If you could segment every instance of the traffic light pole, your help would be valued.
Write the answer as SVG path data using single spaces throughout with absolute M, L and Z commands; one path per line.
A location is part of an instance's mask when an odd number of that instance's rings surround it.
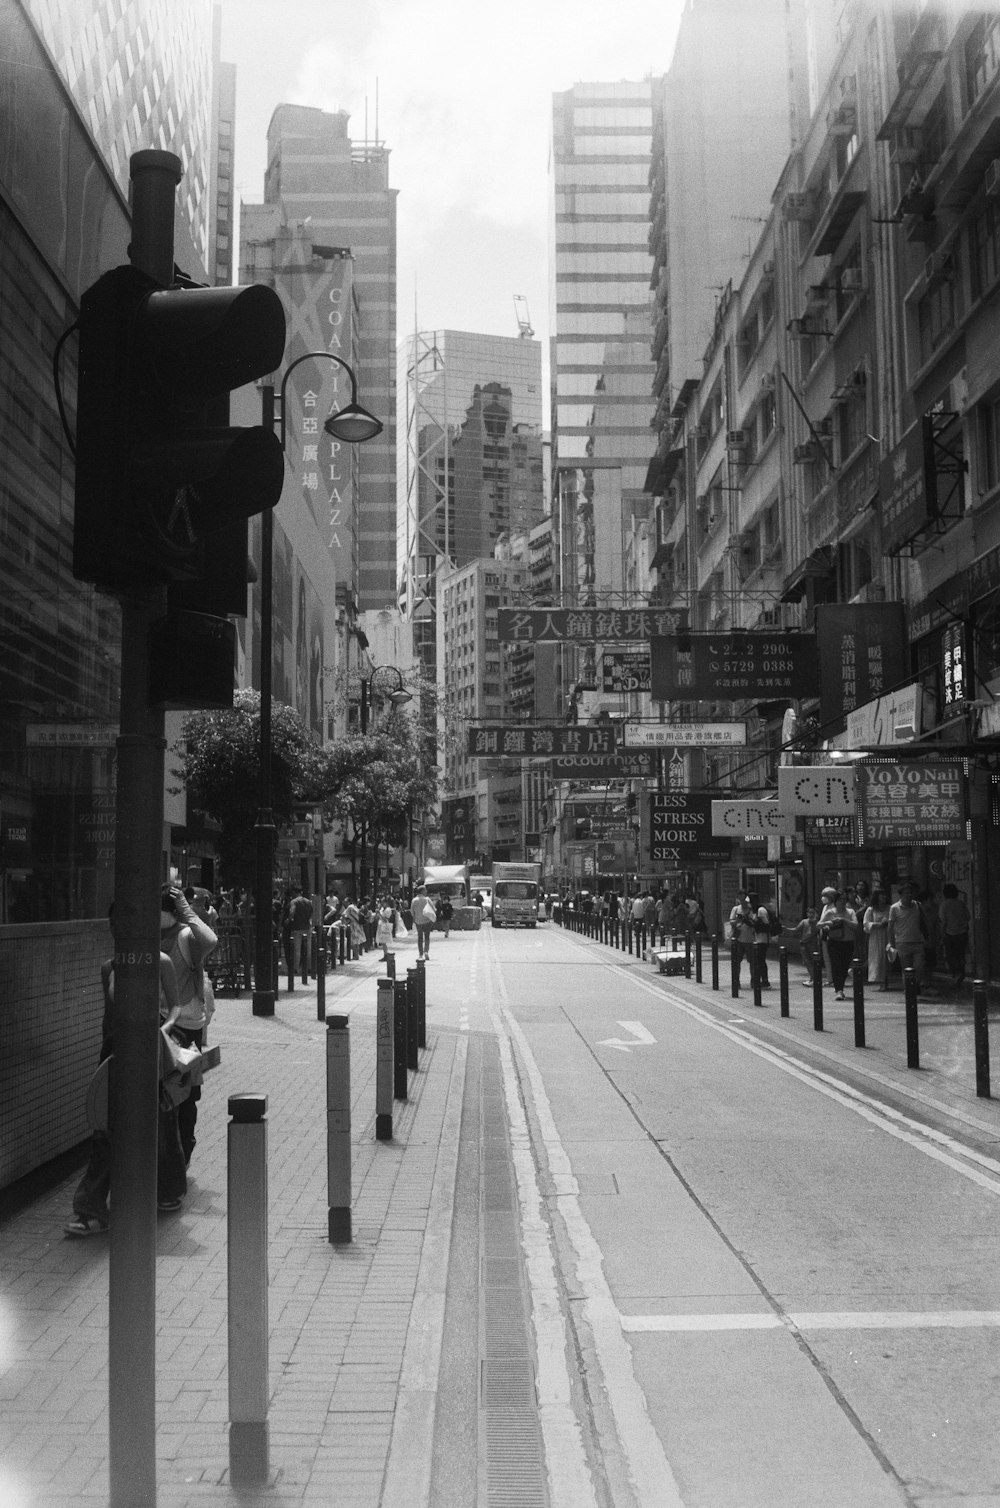
M 166 588 L 153 586 L 122 597 L 121 721 L 117 749 L 115 885 L 114 1052 L 111 1079 L 111 1201 L 109 1267 L 109 1508 L 156 1504 L 155 1402 L 155 1272 L 157 1200 L 157 1123 L 159 1060 L 159 897 L 163 827 L 164 714 L 150 705 L 148 640 L 150 625 L 166 612 Z M 132 157 L 132 265 L 168 285 L 173 279 L 173 210 L 182 165 L 174 154 L 147 150 Z
M 261 516 L 260 615 L 260 709 L 258 811 L 255 827 L 256 854 L 254 911 L 255 958 L 252 1015 L 265 1017 L 275 1015 L 274 957 L 272 927 L 273 868 L 276 831 L 273 816 L 272 799 L 273 527 L 272 511 L 268 509 Z M 262 425 L 268 432 L 274 433 L 274 385 L 267 384 L 262 387 Z

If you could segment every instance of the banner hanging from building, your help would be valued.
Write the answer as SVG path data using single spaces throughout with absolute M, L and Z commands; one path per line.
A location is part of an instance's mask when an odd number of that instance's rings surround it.
M 898 445 L 881 464 L 879 475 L 879 492 L 883 550 L 886 555 L 896 554 L 924 529 L 937 512 L 936 474 L 933 462 L 933 430 L 930 418 L 924 416 L 911 425 Z
M 679 723 L 648 724 L 624 723 L 621 732 L 621 744 L 625 749 L 636 748 L 665 749 L 745 746 L 747 741 L 746 723 L 739 721 L 727 722 Z
M 499 724 L 467 729 L 467 754 L 472 757 L 536 757 L 578 755 L 614 755 L 616 751 L 616 730 L 612 727 L 580 727 L 573 725 L 559 725 Z
M 688 620 L 687 608 L 640 608 L 614 609 L 584 608 L 498 608 L 498 637 L 503 642 L 557 642 L 606 643 L 646 642 L 657 636 L 667 636 L 687 632 Z
M 966 809 L 964 768 L 961 760 L 934 759 L 901 763 L 873 763 L 858 767 L 862 845 L 870 846 L 923 845 L 964 840 L 966 836 Z
M 649 799 L 649 814 L 650 832 L 648 858 L 652 861 L 674 862 L 683 867 L 696 867 L 699 863 L 727 861 L 732 855 L 732 844 L 712 834 L 712 813 L 713 799 L 711 794 L 699 792 L 677 792 L 651 795 Z
M 755 630 L 689 634 L 668 638 L 655 636 L 651 641 L 651 693 L 654 700 L 775 700 L 815 694 L 817 675 L 816 636 L 787 631 L 770 632 Z
M 903 684 L 910 671 L 903 602 L 894 601 L 882 603 L 818 604 L 815 613 L 819 668 L 820 721 L 825 730 L 844 721 L 851 712 Z

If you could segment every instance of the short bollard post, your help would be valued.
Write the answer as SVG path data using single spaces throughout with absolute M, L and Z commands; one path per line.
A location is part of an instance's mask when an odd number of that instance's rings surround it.
M 754 1006 L 758 1008 L 763 1007 L 762 994 L 762 972 L 757 958 L 755 949 L 751 957 L 751 981 L 753 1001 Z
M 326 959 L 325 936 L 321 926 L 316 926 L 315 931 L 316 965 L 317 1005 L 317 1020 L 321 1021 L 325 1019 Z
M 396 960 L 394 952 L 388 952 L 385 962 L 386 963 L 387 979 L 390 981 L 394 981 L 396 977 Z
M 703 975 L 703 962 L 702 939 L 700 932 L 695 939 L 695 979 L 697 983 L 702 983 Z
M 986 982 L 982 979 L 973 981 L 973 1002 L 976 1086 L 977 1097 L 991 1098 L 989 1047 L 988 1024 L 988 995 Z
M 418 983 L 416 967 L 407 969 L 406 987 L 407 991 L 406 1058 L 408 1070 L 416 1071 L 419 1063 L 417 1022 L 418 1016 Z
M 685 935 L 685 961 L 684 968 L 685 976 L 689 981 L 692 976 L 692 947 L 690 935 Z
M 631 956 L 633 953 L 633 933 L 634 927 L 631 921 L 628 922 L 628 951 Z
M 788 960 L 787 947 L 779 946 L 778 953 L 779 975 L 779 994 L 780 1016 L 784 1018 L 790 1017 L 789 1001 Z
M 719 972 L 719 942 L 717 934 L 713 934 L 711 940 L 711 986 L 714 991 L 718 991 L 720 987 Z
M 919 1069 L 918 986 L 915 969 L 909 967 L 903 969 L 906 1029 L 907 1068 Z
M 376 1059 L 376 1115 L 375 1134 L 377 1140 L 391 1140 L 393 1131 L 393 1011 L 394 981 L 390 978 L 377 980 Z
M 730 948 L 731 997 L 735 999 L 739 997 L 740 962 L 738 949 L 735 945 Z
M 864 970 L 859 962 L 855 961 L 852 967 L 853 1000 L 854 1012 L 854 1042 L 856 1047 L 863 1049 L 866 1045 L 864 986 Z
M 352 1239 L 350 1068 L 350 1036 L 348 1015 L 330 1014 L 326 1017 L 327 1117 L 328 1235 L 329 1243 L 349 1243 Z
M 813 988 L 813 1006 L 814 1030 L 820 1032 L 824 1031 L 823 1014 L 823 983 L 821 954 L 817 953 L 814 958 L 813 976 L 812 980 Z
M 346 947 L 347 929 L 346 925 L 341 924 L 339 930 L 339 961 L 342 967 L 346 961 Z
M 407 1101 L 407 981 L 397 979 L 394 983 L 393 1036 L 393 1061 L 394 1099 Z
M 229 1457 L 230 1479 L 234 1486 L 266 1485 L 269 1471 L 268 1413 L 268 1271 L 267 1240 L 268 1220 L 266 1095 L 248 1093 L 231 1096 L 228 1101 L 228 1202 L 227 1229 L 228 1267 L 228 1347 Z
M 419 958 L 416 964 L 418 984 L 418 1049 L 426 1049 L 426 968 L 424 958 Z

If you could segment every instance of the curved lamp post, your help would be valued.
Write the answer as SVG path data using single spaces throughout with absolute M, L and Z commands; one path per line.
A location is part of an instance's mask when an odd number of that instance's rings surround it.
M 275 986 L 272 932 L 273 861 L 276 832 L 271 804 L 272 734 L 273 540 L 273 512 L 266 509 L 261 516 L 260 746 L 254 904 L 255 910 L 255 954 L 252 1011 L 255 1016 L 274 1015 Z M 293 370 L 307 360 L 330 359 L 346 371 L 351 383 L 351 400 L 346 406 L 333 412 L 322 426 L 328 434 L 347 443 L 358 444 L 376 437 L 384 428 L 380 421 L 357 403 L 357 381 L 354 371 L 343 358 L 326 351 L 307 352 L 292 362 L 283 375 L 279 392 L 279 435 L 283 452 L 286 447 L 286 388 Z M 275 413 L 275 390 L 272 383 L 261 387 L 262 425 L 273 432 Z
M 367 734 L 370 709 L 372 704 L 375 678 L 385 670 L 397 678 L 396 688 L 388 693 L 386 697 L 393 709 L 412 700 L 412 694 L 404 688 L 402 672 L 395 666 L 385 665 L 374 667 L 367 677 L 361 679 L 361 697 L 359 713 L 361 735 Z M 367 893 L 368 870 L 367 865 L 367 821 L 361 821 L 361 861 L 360 888 L 362 896 Z

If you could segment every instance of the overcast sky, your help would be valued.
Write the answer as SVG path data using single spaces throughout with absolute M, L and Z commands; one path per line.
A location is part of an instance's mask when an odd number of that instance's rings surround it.
M 223 0 L 222 57 L 237 64 L 236 180 L 240 198 L 253 203 L 262 200 L 268 123 L 276 105 L 288 102 L 351 112 L 350 135 L 357 142 L 374 138 L 377 89 L 379 136 L 390 150 L 390 184 L 398 190 L 398 332 L 443 327 L 516 336 L 514 295 L 526 296 L 536 336 L 548 336 L 548 220 L 547 157 L 553 93 L 580 81 L 613 81 L 663 73 L 669 65 L 684 0 L 507 0 L 489 7 L 457 0 Z

